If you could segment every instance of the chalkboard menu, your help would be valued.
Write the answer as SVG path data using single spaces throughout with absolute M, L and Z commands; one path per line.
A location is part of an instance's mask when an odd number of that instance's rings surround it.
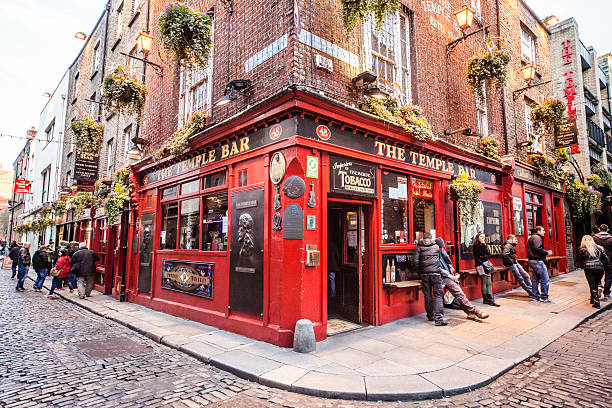
M 420 279 L 417 271 L 413 264 L 414 258 L 414 251 L 408 251 L 400 253 L 382 254 L 382 272 L 383 284 L 395 282 L 415 280 Z

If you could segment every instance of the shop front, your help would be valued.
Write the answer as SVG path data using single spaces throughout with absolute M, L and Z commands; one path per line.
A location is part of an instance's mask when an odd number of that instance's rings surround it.
M 195 139 L 186 155 L 153 163 L 144 162 L 134 167 L 138 206 L 132 214 L 128 249 L 127 300 L 279 345 L 291 346 L 295 321 L 305 317 L 313 322 L 317 339 L 365 325 L 379 325 L 424 311 L 418 275 L 412 264 L 416 244 L 426 231 L 445 240 L 457 269 L 462 272 L 462 284 L 470 297 L 479 297 L 480 290 L 471 255 L 471 242 L 477 232 L 485 232 L 492 254 L 500 256 L 505 235 L 511 232 L 512 202 L 503 191 L 504 174 L 500 164 L 440 141 L 429 145 L 412 139 L 400 128 L 304 92 L 292 91 L 264 108 L 245 115 L 238 124 L 219 125 Z M 448 188 L 450 181 L 464 172 L 484 185 L 478 217 L 473 225 L 460 225 Z M 505 290 L 514 286 L 498 259 L 494 290 Z

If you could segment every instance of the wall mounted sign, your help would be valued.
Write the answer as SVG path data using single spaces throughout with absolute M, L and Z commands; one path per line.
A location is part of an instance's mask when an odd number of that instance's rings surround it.
M 282 217 L 280 213 L 281 212 L 276 212 L 273 217 L 273 225 L 272 229 L 275 230 L 279 231 L 282 230 Z
M 514 234 L 518 236 L 524 236 L 524 229 L 523 206 L 523 202 L 521 197 L 513 197 L 513 207 L 514 229 Z
M 310 184 L 309 199 L 307 203 L 307 206 L 311 208 L 314 208 L 316 205 L 316 199 L 314 189 L 314 184 L 312 181 Z
M 572 145 L 578 144 L 578 132 L 577 128 L 576 121 L 565 117 L 557 127 L 555 134 L 555 148 L 564 148 L 569 147 Z
M 372 197 L 376 197 L 376 165 L 371 165 L 346 158 L 330 156 L 330 170 L 331 190 L 332 192 Z
M 306 220 L 306 229 L 309 230 L 316 230 L 316 216 L 314 215 L 307 215 Z
M 472 247 L 474 239 L 477 233 L 482 232 L 486 233 L 486 244 L 492 257 L 497 257 L 501 255 L 503 242 L 502 221 L 502 211 L 501 204 L 494 202 L 480 201 L 478 208 L 478 212 L 474 224 L 467 225 L 461 222 L 461 259 L 473 259 Z
M 248 59 L 245 63 L 245 71 L 247 73 L 256 67 L 260 65 L 274 56 L 287 47 L 288 43 L 288 35 L 286 32 L 285 34 Z
M 573 70 L 569 70 L 564 72 L 565 80 L 565 84 L 564 95 L 567 101 L 566 105 L 569 119 L 573 121 L 577 120 L 576 108 L 572 105 L 576 95 L 576 85 L 573 80 L 572 76 L 574 72 Z M 573 62 L 572 58 L 573 56 L 572 46 L 570 45 L 571 39 L 566 40 L 562 41 L 562 56 L 563 64 L 567 65 Z
M 418 179 L 414 178 L 412 184 L 412 196 L 417 197 L 429 199 L 433 198 L 433 182 L 426 180 Z
M 270 127 L 268 133 L 269 137 L 271 140 L 275 140 L 279 139 L 282 135 L 282 127 L 279 123 Z
M 270 179 L 273 184 L 279 184 L 282 180 L 285 174 L 286 164 L 285 158 L 281 152 L 276 152 L 272 157 L 270 162 L 269 171 Z
M 26 194 L 30 192 L 31 181 L 23 179 L 16 179 L 14 185 L 14 192 L 17 193 L 22 193 Z
M 304 221 L 303 210 L 299 205 L 294 203 L 295 204 L 290 204 L 285 208 L 283 217 L 284 221 L 283 234 L 283 238 L 286 239 L 298 240 L 303 238 L 303 225 Z
M 204 262 L 195 262 L 163 259 L 162 264 L 161 286 L 163 289 L 175 291 L 192 295 L 209 299 L 213 298 L 214 263 Z
M 292 176 L 287 179 L 283 185 L 283 191 L 285 195 L 291 198 L 298 198 L 304 194 L 306 186 L 304 181 L 301 177 L 297 176 Z
M 327 141 L 331 138 L 331 132 L 329 128 L 327 126 L 323 125 L 319 125 L 316 129 L 316 133 L 320 140 Z
M 517 165 L 515 169 L 515 178 L 525 179 L 525 180 L 551 188 L 552 188 L 558 191 L 563 191 L 563 188 L 560 182 L 549 178 L 543 177 L 539 174 L 534 172 L 529 169 Z
M 318 177 L 318 168 L 319 166 L 318 157 L 314 156 L 307 156 L 306 167 L 306 177 L 311 178 L 317 179 Z
M 74 180 L 89 182 L 94 182 L 98 179 L 97 175 L 98 171 L 99 155 L 98 153 L 89 152 L 77 151 L 75 156 L 74 169 Z

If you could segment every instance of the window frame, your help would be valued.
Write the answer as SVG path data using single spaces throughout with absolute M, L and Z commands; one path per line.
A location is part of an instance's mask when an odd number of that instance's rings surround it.
M 533 108 L 532 104 L 528 101 L 525 101 L 525 109 L 524 107 L 525 115 L 526 133 L 527 139 L 525 140 L 533 142 L 531 147 L 533 151 L 542 153 L 543 151 L 542 140 L 541 135 L 535 132 L 533 128 L 533 124 L 530 118 L 530 113 Z
M 489 134 L 489 129 L 487 101 L 487 88 L 486 83 L 483 83 L 483 98 L 481 99 L 478 94 L 475 94 L 476 116 L 478 133 L 480 133 L 483 137 L 487 137 Z
M 93 77 L 98 71 L 100 67 L 101 61 L 101 44 L 100 40 L 98 40 L 95 45 L 92 52 L 92 68 L 91 75 L 92 79 Z
M 115 31 L 115 41 L 119 40 L 122 38 L 123 30 L 123 5 L 124 5 L 123 1 L 122 1 L 116 10 L 115 21 L 116 30 Z
M 521 46 L 521 60 L 529 64 L 536 65 L 536 45 L 535 36 L 527 29 L 521 24 L 521 40 L 520 38 Z
M 531 229 L 538 225 L 544 225 L 543 224 L 545 220 L 544 203 L 544 194 L 540 192 L 528 190 L 529 191 L 525 191 L 525 198 L 524 202 L 525 206 L 525 219 L 526 233 L 531 235 Z M 535 210 L 535 207 L 540 208 L 541 214 L 541 223 L 539 224 L 537 222 Z M 533 225 L 530 229 L 529 227 L 529 213 L 531 213 Z M 540 197 L 540 203 L 530 197 L 534 196 Z
M 106 165 L 105 174 L 107 178 L 111 178 L 112 176 L 113 160 L 113 152 L 114 138 L 112 138 L 107 141 L 106 146 L 106 158 L 107 160 Z

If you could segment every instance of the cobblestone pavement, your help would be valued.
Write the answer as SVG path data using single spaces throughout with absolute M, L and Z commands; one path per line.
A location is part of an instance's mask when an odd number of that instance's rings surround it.
M 312 397 L 270 388 L 241 379 L 146 338 L 110 320 L 92 314 L 60 299 L 49 299 L 31 290 L 31 281 L 26 282 L 26 293 L 14 292 L 15 281 L 9 279 L 11 273 L 3 269 L 0 277 L 0 407 L 60 406 L 77 407 L 197 407 L 205 405 L 224 408 L 301 407 L 351 408 L 356 407 L 435 407 L 453 406 L 470 407 L 494 406 L 529 407 L 612 407 L 612 335 L 612 313 L 607 311 L 563 336 L 536 355 L 487 386 L 473 392 L 439 400 L 385 403 L 333 400 Z

